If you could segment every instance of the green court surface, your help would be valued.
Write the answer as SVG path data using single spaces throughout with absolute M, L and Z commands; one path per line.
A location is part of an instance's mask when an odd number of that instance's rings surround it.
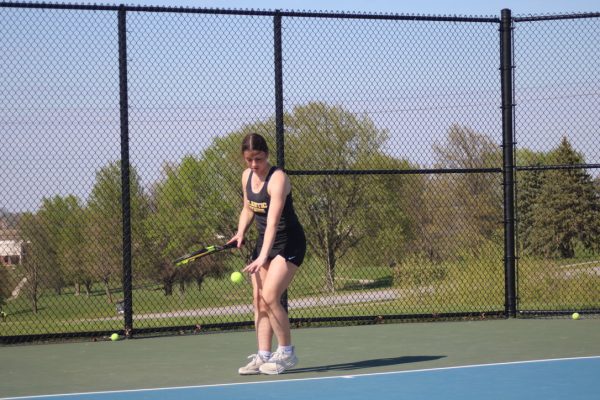
M 300 362 L 296 368 L 280 376 L 258 376 L 242 377 L 237 374 L 237 368 L 246 362 L 246 356 L 255 351 L 255 337 L 253 331 L 131 339 L 114 342 L 108 341 L 18 345 L 0 347 L 0 397 L 29 396 L 168 387 L 206 385 L 352 375 L 534 360 L 595 356 L 600 356 L 600 319 L 584 319 L 577 321 L 566 319 L 520 319 L 477 321 L 386 324 L 362 326 L 293 329 L 292 334 Z

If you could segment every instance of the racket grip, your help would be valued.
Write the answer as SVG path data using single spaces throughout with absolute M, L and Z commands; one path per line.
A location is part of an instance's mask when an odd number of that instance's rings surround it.
M 227 249 L 230 248 L 236 248 L 237 246 L 237 241 L 233 241 L 235 242 L 227 243 L 226 245 L 222 246 Z M 242 245 L 243 244 L 246 242 L 242 241 Z

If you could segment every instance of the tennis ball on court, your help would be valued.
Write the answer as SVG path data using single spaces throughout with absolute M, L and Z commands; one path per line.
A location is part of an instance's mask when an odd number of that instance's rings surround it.
M 113 341 L 117 341 L 119 338 L 119 334 L 117 333 L 113 333 L 110 337 L 111 340 Z
M 232 282 L 237 283 L 241 282 L 243 280 L 243 276 L 240 272 L 236 271 L 231 274 L 230 278 Z
M 580 314 L 576 312 L 572 314 L 572 318 L 573 320 L 577 320 L 580 319 Z

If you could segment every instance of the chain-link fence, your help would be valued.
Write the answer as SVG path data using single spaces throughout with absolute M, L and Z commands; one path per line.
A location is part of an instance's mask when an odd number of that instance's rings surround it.
M 600 21 L 598 17 L 588 18 L 584 15 L 515 18 L 514 37 L 515 73 L 517 189 L 517 211 L 519 218 L 518 242 L 520 254 L 518 280 L 519 307 L 523 313 L 547 314 L 566 313 L 571 310 L 598 310 L 600 298 L 600 262 L 598 257 L 600 224 L 599 202 L 600 174 L 600 113 L 600 43 L 595 39 L 600 33 Z
M 242 202 L 240 141 L 249 131 L 263 134 L 269 141 L 272 163 L 286 169 L 292 182 L 295 206 L 307 234 L 308 254 L 288 292 L 289 316 L 295 324 L 396 320 L 581 313 L 593 316 L 600 308 L 600 208 L 598 87 L 600 14 L 513 18 L 506 9 L 500 18 L 444 17 L 0 3 L 1 141 L 0 285 L 2 306 L 0 336 L 4 342 L 68 336 L 99 336 L 112 332 L 198 331 L 254 325 L 250 283 L 232 284 L 228 275 L 245 264 L 257 234 L 251 231 L 244 249 L 221 253 L 177 269 L 172 260 L 203 245 L 224 243 L 235 233 Z

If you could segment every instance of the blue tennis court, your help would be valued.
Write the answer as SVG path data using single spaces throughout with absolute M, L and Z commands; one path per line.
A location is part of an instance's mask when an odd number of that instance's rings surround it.
M 175 399 L 221 399 L 226 400 L 246 398 L 279 399 L 284 398 L 292 400 L 326 398 L 331 400 L 364 399 L 371 397 L 379 399 L 507 399 L 598 399 L 600 388 L 598 381 L 600 374 L 600 356 L 474 365 L 418 370 L 317 378 L 283 380 L 243 383 L 136 390 L 42 396 L 19 397 L 11 398 L 108 400 Z

